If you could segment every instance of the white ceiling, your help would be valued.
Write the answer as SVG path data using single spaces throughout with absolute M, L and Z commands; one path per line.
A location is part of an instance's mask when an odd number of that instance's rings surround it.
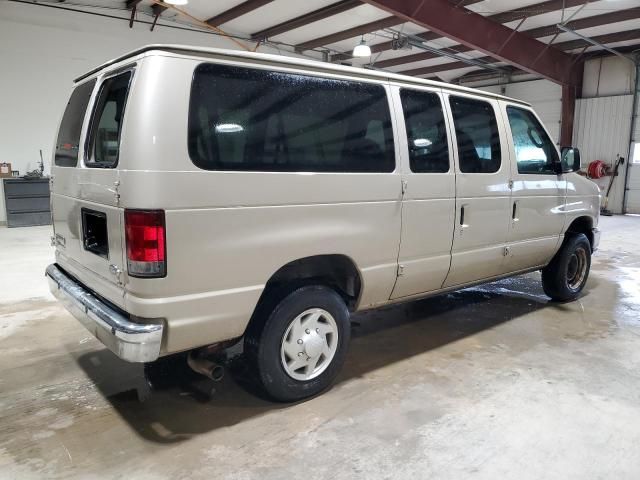
M 224 32 L 245 37 L 264 29 L 332 4 L 338 0 L 275 0 L 259 8 L 219 26 Z M 282 48 L 291 50 L 294 45 L 342 31 L 388 17 L 388 13 L 366 3 L 347 11 L 284 33 L 269 39 L 283 44 Z M 574 20 L 636 7 L 640 7 L 640 0 L 601 0 L 589 2 L 582 10 L 576 7 L 564 10 L 540 14 L 533 10 L 518 30 L 525 31 L 544 26 L 554 25 L 570 17 Z M 188 6 L 179 7 L 198 19 L 206 20 L 244 2 L 244 0 L 189 0 Z M 524 9 L 543 0 L 485 0 L 466 7 L 485 16 L 517 9 Z M 581 30 L 582 35 L 595 36 L 640 28 L 640 19 L 627 21 Z M 380 61 L 420 53 L 420 49 L 415 47 L 410 50 L 389 50 L 373 55 L 370 59 L 352 61 L 357 64 Z M 458 61 L 447 57 L 388 67 L 389 71 L 401 71 Z M 350 52 L 361 38 L 357 36 L 323 46 L 333 53 Z M 125 2 L 121 0 L 88 0 L 81 5 L 89 5 L 103 9 L 123 9 Z M 387 42 L 392 34 L 388 30 L 367 33 L 365 39 L 369 45 Z M 178 22 L 194 26 L 194 22 L 172 10 L 168 10 L 161 16 L 161 22 Z M 391 28 L 406 34 L 415 35 L 426 31 L 423 27 L 409 22 Z M 446 80 L 457 77 L 478 67 L 439 72 L 437 75 Z M 569 33 L 563 33 L 556 37 L 545 37 L 538 40 L 547 43 L 553 39 L 553 43 L 575 40 L 575 36 Z M 443 37 L 427 44 L 436 48 L 445 48 L 458 43 Z M 139 7 L 142 12 L 150 12 L 150 1 L 144 0 Z M 459 56 L 467 58 L 481 57 L 485 55 L 474 51 Z M 615 46 L 624 46 L 640 43 L 640 38 L 634 41 L 618 42 Z M 505 25 L 515 28 L 521 21 L 515 21 Z M 306 54 L 319 58 L 320 53 L 306 52 Z M 66 5 L 76 5 L 77 0 L 67 1 Z M 589 47 L 589 52 L 597 51 L 598 47 Z

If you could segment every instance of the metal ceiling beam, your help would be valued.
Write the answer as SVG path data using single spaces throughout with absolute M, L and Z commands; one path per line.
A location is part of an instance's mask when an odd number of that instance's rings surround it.
M 154 14 L 154 15 L 158 16 L 168 9 L 169 8 L 165 5 L 157 4 L 153 4 L 152 7 L 151 7 Z
M 415 54 L 408 55 L 377 62 L 375 63 L 375 67 L 380 68 L 388 68 L 388 67 L 428 60 L 442 57 L 441 54 L 434 52 L 423 52 Z M 447 48 L 447 50 L 451 50 L 457 53 L 463 53 L 473 51 L 473 49 L 464 45 L 455 45 Z
M 274 0 L 246 0 L 246 1 L 217 15 L 206 20 L 206 23 L 212 26 L 219 26 L 241 16 L 272 2 Z
M 168 9 L 168 6 L 162 4 L 154 3 L 152 6 L 152 11 L 154 15 L 153 23 L 152 24 L 149 31 L 153 31 L 161 14 Z
M 640 39 L 640 29 L 636 29 L 625 31 L 589 37 L 590 39 L 602 44 L 607 44 Z M 556 44 L 556 47 L 565 50 L 574 50 L 592 44 L 582 39 L 577 39 L 575 40 L 567 41 Z
M 395 16 L 390 16 L 382 19 L 325 36 L 307 41 L 299 44 L 295 46 L 296 50 L 301 51 L 308 50 L 338 42 L 344 40 L 401 24 L 406 21 Z
M 143 0 L 127 0 L 126 5 L 127 9 L 131 9 L 130 19 L 129 20 L 129 28 L 132 28 L 134 22 L 138 4 Z
M 558 25 L 558 28 L 567 33 L 570 33 L 594 46 L 598 47 L 607 51 L 622 58 L 630 61 L 635 64 L 635 58 L 626 55 L 621 53 L 615 49 L 609 47 L 589 37 L 583 35 L 563 25 Z
M 600 26 L 640 18 L 640 7 L 600 15 L 596 15 L 581 19 L 568 22 L 565 26 L 573 30 L 578 30 Z M 439 57 L 438 55 L 430 52 L 423 52 L 415 54 L 399 57 L 378 62 L 374 65 L 379 68 L 387 68 L 393 66 L 428 60 Z M 555 24 L 522 31 L 525 34 L 533 38 L 538 38 L 555 35 L 561 33 L 561 29 Z M 448 48 L 460 53 L 472 51 L 472 48 L 462 45 L 455 45 Z
M 435 73 L 466 68 L 470 66 L 468 63 L 460 62 L 450 62 L 447 63 L 397 72 L 404 75 L 409 75 L 416 76 L 427 75 Z M 591 39 L 603 44 L 634 40 L 640 39 L 640 29 L 619 32 L 591 37 Z M 580 38 L 576 40 L 566 41 L 555 44 L 555 48 L 565 51 L 575 50 L 592 44 Z M 474 59 L 483 62 L 490 62 L 494 60 L 492 56 L 485 56 Z
M 465 9 L 457 8 L 446 0 L 406 0 L 402 3 L 392 0 L 365 0 L 366 2 L 391 13 L 395 16 L 422 26 L 441 35 L 521 69 L 544 77 L 559 84 L 567 85 L 577 84 L 578 79 L 573 67 L 572 56 L 478 14 Z
M 251 34 L 251 40 L 261 40 L 285 33 L 289 31 L 329 17 L 335 15 L 339 14 L 362 5 L 361 0 L 342 0 L 335 3 L 319 9 L 299 16 L 276 25 Z
M 572 30 L 578 30 L 596 27 L 625 21 L 634 20 L 640 18 L 640 7 L 620 10 L 609 13 L 587 17 L 565 23 L 564 26 Z M 555 35 L 563 31 L 556 24 L 528 30 L 525 33 L 533 37 L 538 38 Z
M 502 75 L 497 74 L 494 72 L 477 71 L 469 72 L 454 80 L 454 82 L 463 80 L 469 82 L 483 81 L 499 79 Z M 616 49 L 619 53 L 627 54 L 631 54 L 634 52 L 640 52 L 640 43 L 636 43 L 636 44 L 620 47 Z M 585 54 L 585 60 L 589 60 L 594 59 L 611 56 L 611 53 L 604 50 L 600 50 Z M 511 76 L 525 75 L 528 73 L 512 68 L 507 72 Z M 435 77 L 426 77 L 426 79 L 432 79 Z
M 491 15 L 486 18 L 499 23 L 507 23 L 524 19 L 533 16 L 560 10 L 563 8 L 569 8 L 585 4 L 590 0 L 549 0 L 537 4 Z M 371 46 L 372 53 L 377 53 L 392 49 L 392 42 L 383 42 Z M 418 35 L 425 41 L 430 41 L 442 38 L 442 36 L 432 32 L 425 32 Z M 352 58 L 350 53 L 346 52 L 332 56 L 330 61 L 340 61 Z M 477 3 L 482 0 L 476 0 L 465 3 L 467 5 Z

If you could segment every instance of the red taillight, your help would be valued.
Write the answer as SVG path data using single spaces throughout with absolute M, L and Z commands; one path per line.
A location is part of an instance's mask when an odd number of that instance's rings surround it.
M 135 277 L 164 277 L 166 273 L 165 242 L 165 216 L 163 210 L 125 210 L 125 225 L 128 274 Z

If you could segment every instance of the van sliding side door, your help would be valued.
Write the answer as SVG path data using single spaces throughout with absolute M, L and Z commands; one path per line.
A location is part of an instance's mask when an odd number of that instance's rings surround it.
M 398 132 L 403 180 L 402 229 L 397 282 L 392 293 L 391 299 L 400 298 L 440 289 L 450 267 L 453 224 L 455 215 L 455 176 L 450 138 L 444 110 L 441 90 L 437 88 L 392 86 L 392 95 L 399 127 Z
M 508 231 L 510 196 L 509 182 L 510 176 L 509 153 L 502 119 L 499 113 L 499 105 L 496 100 L 452 91 L 447 97 L 446 105 L 454 128 L 456 157 L 456 213 L 451 266 L 444 287 L 460 285 L 501 275 L 506 270 L 504 258 Z

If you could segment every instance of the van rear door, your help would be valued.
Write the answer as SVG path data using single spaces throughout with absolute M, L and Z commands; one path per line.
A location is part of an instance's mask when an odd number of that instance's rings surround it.
M 91 80 L 76 87 L 64 113 L 58 136 L 52 178 L 52 211 L 56 248 L 57 263 L 89 288 L 119 306 L 123 307 L 124 261 L 123 209 L 119 205 L 119 154 L 123 128 L 126 100 L 132 75 L 130 70 L 112 75 L 104 75 L 98 82 Z

